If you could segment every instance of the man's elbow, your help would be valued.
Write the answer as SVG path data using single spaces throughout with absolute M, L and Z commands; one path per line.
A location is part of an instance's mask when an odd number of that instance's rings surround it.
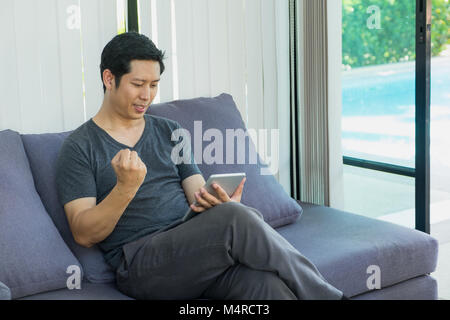
M 76 243 L 83 247 L 88 248 L 90 248 L 95 244 L 89 241 L 85 238 L 76 236 L 74 236 L 74 239 Z

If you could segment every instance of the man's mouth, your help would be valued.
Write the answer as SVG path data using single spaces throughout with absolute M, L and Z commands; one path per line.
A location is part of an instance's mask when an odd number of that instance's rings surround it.
M 135 109 L 138 113 L 144 113 L 146 108 L 144 105 L 138 105 L 135 104 L 133 105 Z

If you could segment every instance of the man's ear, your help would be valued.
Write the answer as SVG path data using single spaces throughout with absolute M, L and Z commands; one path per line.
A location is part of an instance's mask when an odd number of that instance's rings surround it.
M 115 77 L 109 69 L 105 69 L 103 72 L 103 82 L 107 90 L 112 90 L 114 87 L 115 89 Z

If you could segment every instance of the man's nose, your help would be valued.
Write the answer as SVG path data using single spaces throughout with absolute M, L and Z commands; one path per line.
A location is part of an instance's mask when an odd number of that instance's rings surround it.
M 150 100 L 151 90 L 150 88 L 146 87 L 145 87 L 141 90 L 140 95 L 140 99 L 142 99 L 144 101 L 148 101 Z

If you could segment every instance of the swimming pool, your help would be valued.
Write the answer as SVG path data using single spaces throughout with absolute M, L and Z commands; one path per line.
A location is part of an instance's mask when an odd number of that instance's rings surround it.
M 342 138 L 344 155 L 414 167 L 415 149 L 415 62 L 410 62 L 360 68 L 343 72 L 342 81 Z M 450 134 L 450 57 L 436 57 L 431 60 L 431 120 L 449 121 L 448 129 Z

